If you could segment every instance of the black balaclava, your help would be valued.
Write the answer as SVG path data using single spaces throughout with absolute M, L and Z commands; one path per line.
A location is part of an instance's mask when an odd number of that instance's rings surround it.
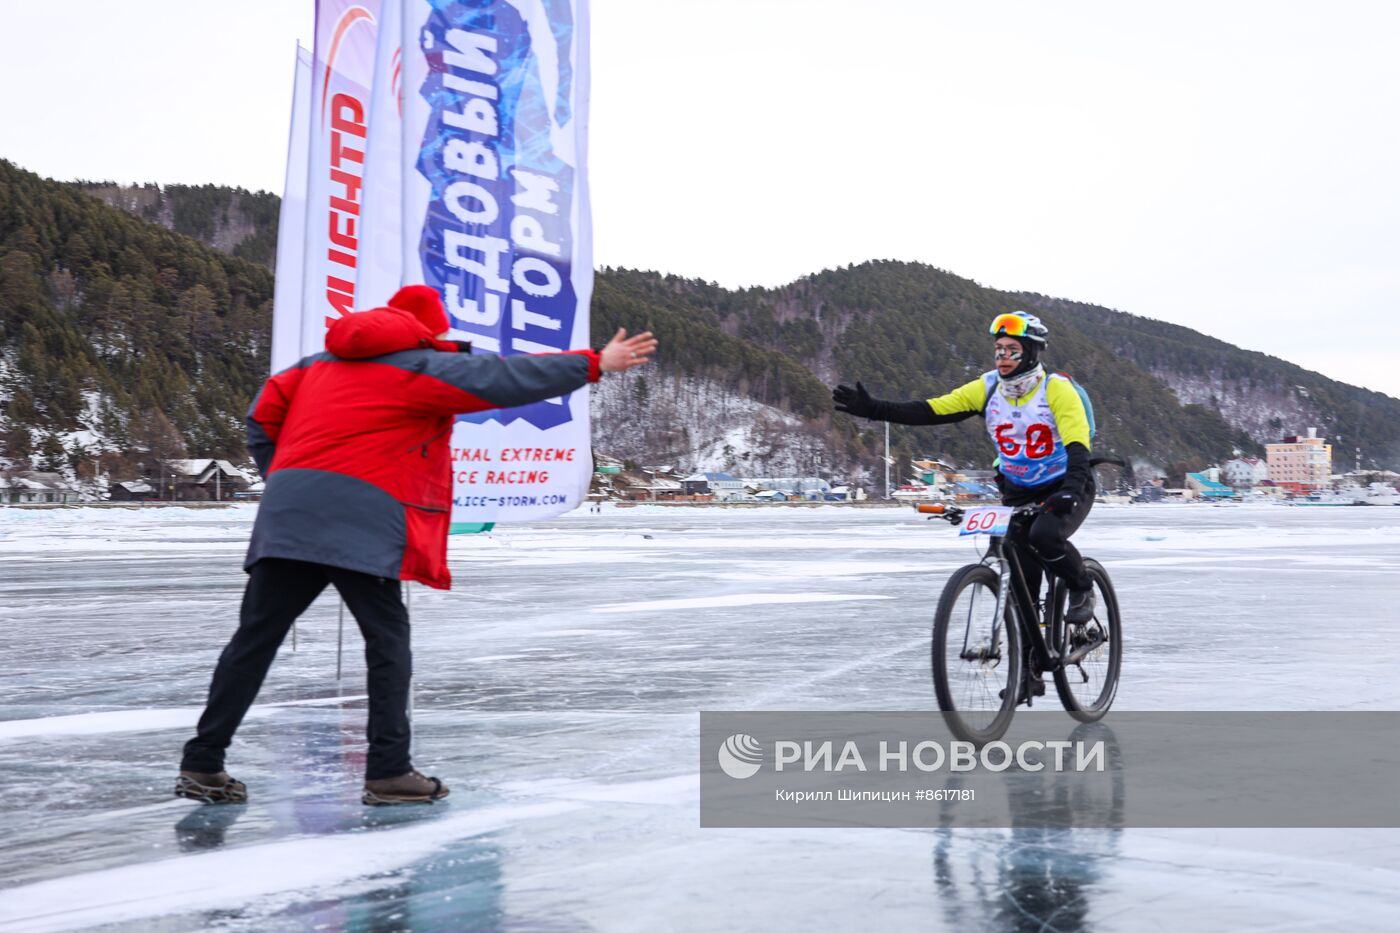
M 1008 337 L 1017 342 L 1022 349 L 1022 357 L 1017 368 L 1007 375 L 999 378 L 1006 380 L 1014 379 L 1028 372 L 1038 364 L 1039 360 L 1040 345 L 1036 342 L 1025 338 Z

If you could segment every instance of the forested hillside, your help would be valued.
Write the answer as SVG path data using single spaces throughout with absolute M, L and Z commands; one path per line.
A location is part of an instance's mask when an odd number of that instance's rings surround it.
M 161 185 L 120 186 L 105 182 L 77 182 L 75 186 L 107 203 L 227 253 L 272 268 L 275 258 L 280 198 L 274 194 L 213 185 Z
M 34 459 L 38 465 L 58 470 L 65 460 L 89 459 L 95 451 L 62 449 L 58 436 L 85 429 L 104 435 L 117 450 L 156 449 L 167 456 L 180 447 L 208 456 L 243 456 L 242 414 L 266 369 L 273 274 L 265 267 L 229 255 L 111 207 L 73 187 L 48 181 L 0 160 L 0 391 L 4 400 L 4 457 Z
M 1000 292 L 925 264 L 872 262 L 813 274 L 782 288 L 736 290 L 660 273 L 604 268 L 597 275 L 592 314 L 595 344 L 620 327 L 655 330 L 662 342 L 655 367 L 608 380 L 594 391 L 595 445 L 600 451 L 641 462 L 772 475 L 798 472 L 857 478 L 880 474 L 883 427 L 831 412 L 830 386 L 858 379 L 887 399 L 928 398 L 974 378 L 990 366 L 986 323 L 1000 311 L 1027 306 L 1053 329 L 1047 365 L 1071 373 L 1093 396 L 1098 423 L 1095 453 L 1129 457 L 1177 475 L 1310 426 L 1366 448 L 1368 466 L 1400 463 L 1400 444 L 1382 428 L 1400 419 L 1400 402 L 1182 328 L 1072 301 Z M 127 186 L 53 183 L 0 160 L 0 459 L 54 469 L 102 459 L 114 473 L 135 472 L 150 454 L 243 457 L 242 416 L 267 367 L 278 198 L 215 186 Z M 978 419 L 943 428 L 894 427 L 891 441 L 901 466 L 911 456 L 937 456 L 968 466 L 988 466 L 992 453 Z

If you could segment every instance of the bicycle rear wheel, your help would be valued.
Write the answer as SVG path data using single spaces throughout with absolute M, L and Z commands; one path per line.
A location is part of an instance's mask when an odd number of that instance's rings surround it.
M 1074 718 L 1085 723 L 1100 720 L 1111 706 L 1118 685 L 1122 654 L 1122 638 L 1121 621 L 1116 596 L 1106 571 L 1096 560 L 1084 559 L 1085 567 L 1093 583 L 1096 603 L 1093 619 L 1084 625 L 1070 625 L 1064 619 L 1068 588 L 1059 585 L 1053 616 L 1052 642 L 1059 654 L 1070 661 L 1054 671 L 1055 684 L 1064 708 Z
M 1004 734 L 1014 713 L 1020 680 L 1021 656 L 1019 633 L 1009 606 L 998 621 L 996 611 L 999 576 L 988 566 L 979 564 L 962 567 L 950 578 L 941 594 L 934 619 L 932 643 L 932 671 L 937 702 L 951 731 L 960 739 L 980 744 L 992 741 Z

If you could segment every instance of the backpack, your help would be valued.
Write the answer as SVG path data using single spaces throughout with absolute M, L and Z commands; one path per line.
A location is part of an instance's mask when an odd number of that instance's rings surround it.
M 1058 372 L 1053 375 L 1059 375 L 1069 380 L 1082 401 L 1088 425 L 1091 442 L 1096 434 L 1096 424 L 1093 406 L 1089 396 L 1085 389 L 1067 373 Z M 984 417 L 986 406 L 990 401 L 996 388 L 997 375 L 995 371 L 984 375 L 985 398 L 983 409 Z M 1047 373 L 1046 379 L 1053 374 Z

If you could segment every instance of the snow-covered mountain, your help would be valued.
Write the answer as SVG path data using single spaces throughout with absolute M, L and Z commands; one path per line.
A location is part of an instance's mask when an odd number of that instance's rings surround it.
M 591 390 L 591 410 L 594 423 L 594 447 L 601 451 L 651 464 L 675 464 L 688 471 L 729 471 L 745 476 L 804 475 L 825 476 L 851 469 L 850 463 L 840 461 L 831 452 L 826 432 L 785 410 L 758 401 L 728 385 L 709 379 L 660 370 L 652 373 L 634 371 L 605 379 Z

